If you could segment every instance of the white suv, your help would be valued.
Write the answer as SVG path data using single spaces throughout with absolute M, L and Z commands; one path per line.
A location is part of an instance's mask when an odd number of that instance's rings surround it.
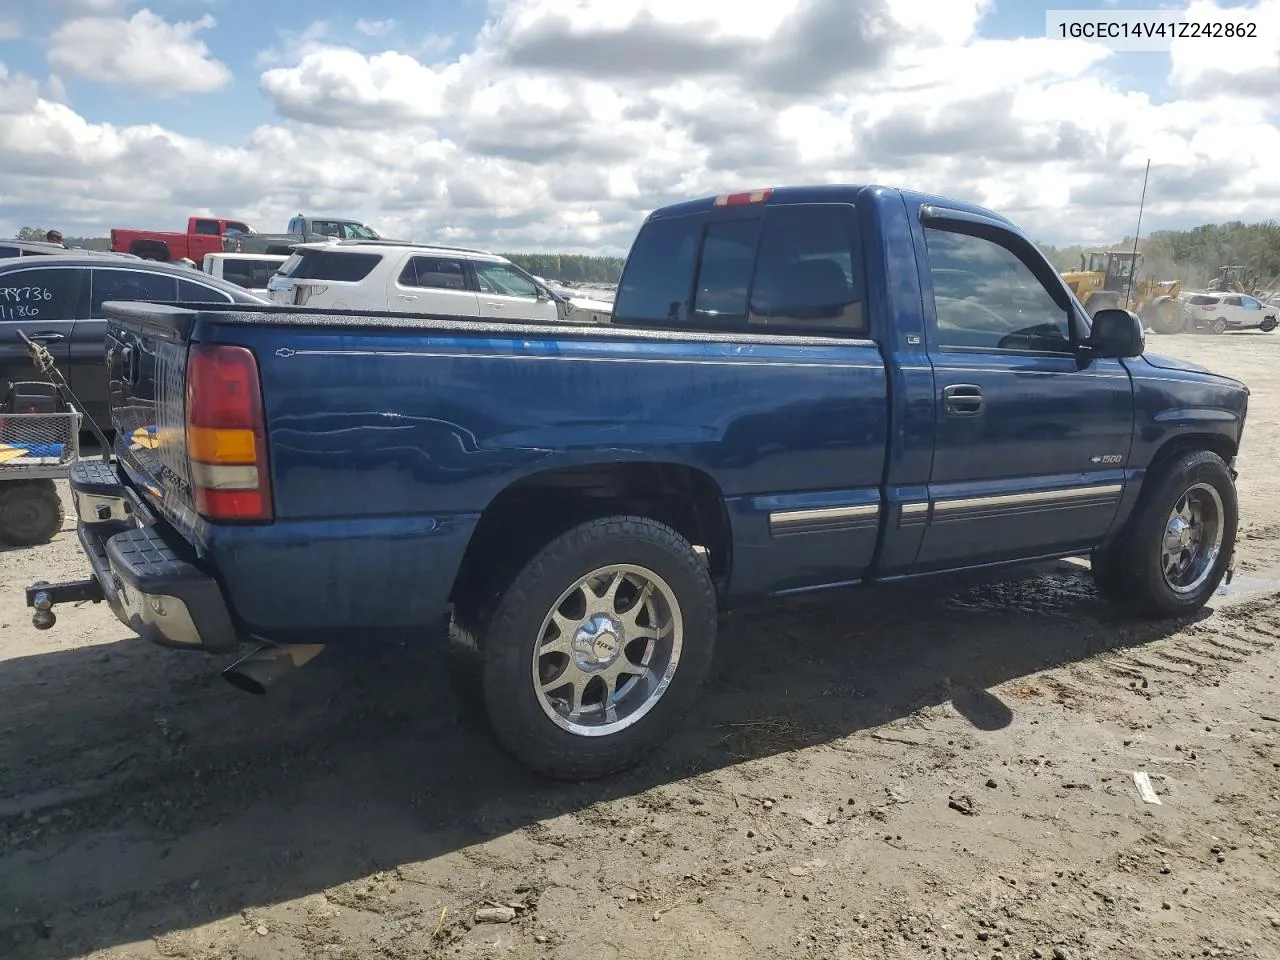
M 1245 294 L 1225 292 L 1190 292 L 1183 295 L 1186 314 L 1193 329 L 1208 329 L 1215 333 L 1222 333 L 1229 329 L 1259 329 L 1264 332 L 1270 332 L 1280 325 L 1280 308 Z
M 343 241 L 300 244 L 267 284 L 272 303 L 338 310 L 389 311 L 508 320 L 556 320 L 591 323 L 609 323 L 612 304 L 554 291 L 505 258 L 480 250 L 386 241 Z

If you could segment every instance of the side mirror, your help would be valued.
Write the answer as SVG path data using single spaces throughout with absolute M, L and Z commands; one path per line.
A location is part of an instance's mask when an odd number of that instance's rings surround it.
M 541 287 L 537 288 L 536 300 L 539 302 L 545 302 L 554 299 L 548 289 Z
M 1093 357 L 1097 359 L 1138 357 L 1145 351 L 1145 337 L 1142 320 L 1130 310 L 1109 308 L 1099 310 L 1092 319 L 1091 333 L 1086 343 Z

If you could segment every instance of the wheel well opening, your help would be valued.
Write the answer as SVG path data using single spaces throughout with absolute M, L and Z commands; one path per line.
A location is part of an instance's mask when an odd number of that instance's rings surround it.
M 1237 444 L 1229 438 L 1214 434 L 1179 436 L 1170 440 L 1158 450 L 1146 472 L 1143 482 L 1143 491 L 1163 473 L 1170 463 L 1189 452 L 1199 450 L 1207 450 L 1216 454 L 1229 465 L 1237 453 Z
M 731 535 L 723 495 L 714 480 L 702 471 L 679 464 L 659 463 L 619 463 L 555 469 L 519 480 L 501 492 L 484 511 L 465 553 L 449 599 L 459 606 L 485 605 L 545 545 L 562 533 L 583 522 L 607 516 L 627 514 L 647 517 L 672 527 L 696 547 L 704 548 L 713 580 L 721 590 L 729 572 Z

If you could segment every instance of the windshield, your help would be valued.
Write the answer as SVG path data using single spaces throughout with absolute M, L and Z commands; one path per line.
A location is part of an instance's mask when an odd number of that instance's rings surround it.
M 375 231 L 365 225 L 358 223 L 350 223 L 346 225 L 345 236 L 350 239 L 367 239 L 374 240 L 381 239 L 380 235 Z

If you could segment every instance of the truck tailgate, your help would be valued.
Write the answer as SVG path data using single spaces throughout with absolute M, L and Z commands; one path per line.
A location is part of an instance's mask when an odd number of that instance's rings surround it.
M 195 510 L 186 449 L 185 422 L 185 372 L 193 312 L 177 307 L 109 301 L 104 307 L 107 318 L 106 348 L 112 425 L 116 432 L 115 452 L 128 477 L 144 498 L 183 535 L 194 542 L 201 521 Z

